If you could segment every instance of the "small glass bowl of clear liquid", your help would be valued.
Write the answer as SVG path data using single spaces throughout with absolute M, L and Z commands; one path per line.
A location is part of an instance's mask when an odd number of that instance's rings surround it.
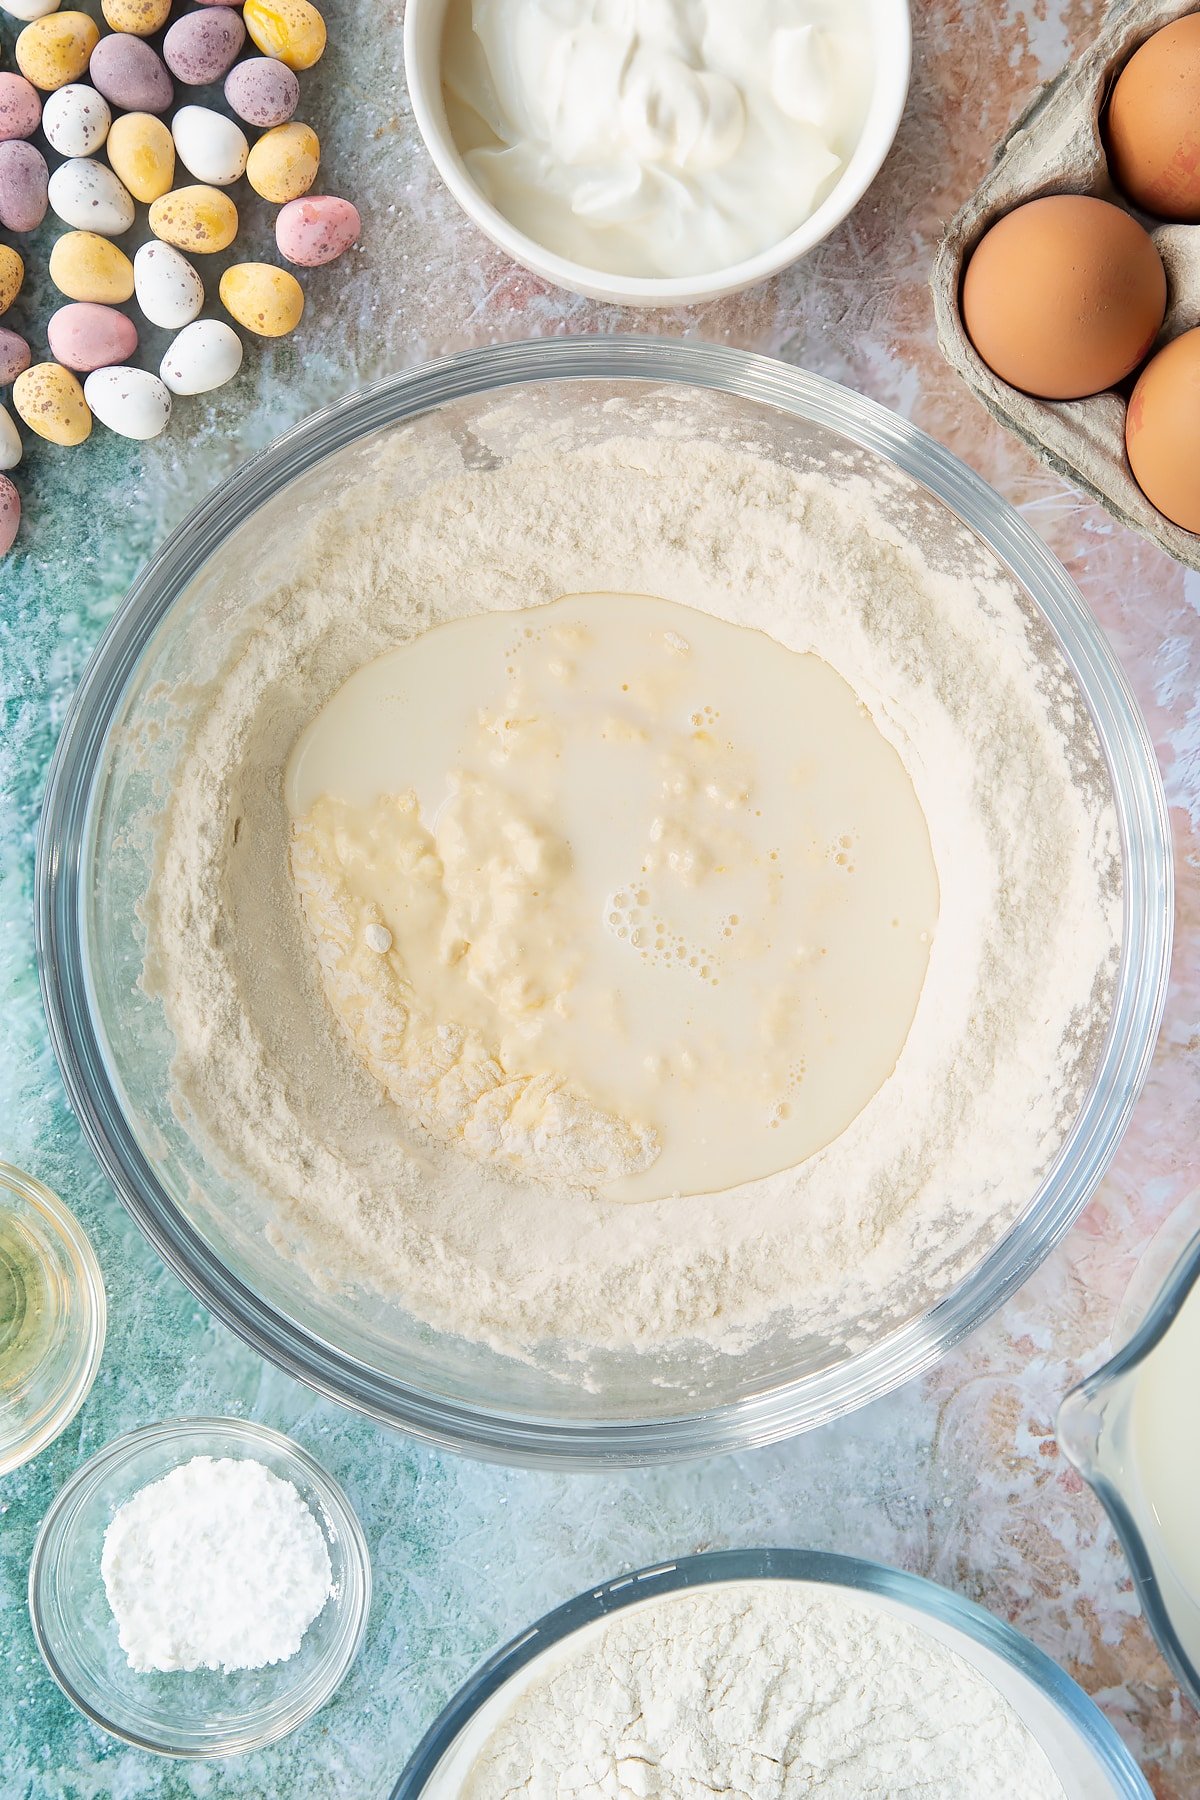
M 0 1477 L 35 1456 L 62 1432 L 89 1393 L 98 1368 L 105 1336 L 106 1306 L 101 1271 L 90 1243 L 72 1214 L 48 1188 L 10 1165 L 0 1162 Z
M 1167 1222 L 1147 1251 L 1118 1318 L 1114 1339 L 1120 1346 L 1110 1360 L 1066 1395 L 1058 1414 L 1057 1433 L 1063 1450 L 1105 1506 L 1128 1561 L 1144 1615 L 1165 1658 L 1191 1701 L 1200 1711 L 1200 1192 L 1198 1188 Z M 1160 1285 L 1147 1295 L 1155 1271 Z

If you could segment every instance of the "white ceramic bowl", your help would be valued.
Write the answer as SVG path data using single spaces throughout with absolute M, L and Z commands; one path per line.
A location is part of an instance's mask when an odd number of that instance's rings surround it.
M 662 307 L 703 302 L 744 289 L 779 272 L 828 236 L 854 208 L 878 173 L 894 140 L 906 100 L 911 66 L 911 24 L 908 0 L 865 0 L 868 29 L 876 54 L 872 88 L 862 132 L 850 160 L 829 194 L 803 224 L 775 245 L 753 257 L 705 275 L 688 275 L 671 280 L 616 275 L 562 258 L 514 227 L 481 192 L 469 173 L 451 135 L 444 104 L 441 77 L 441 41 L 448 0 L 407 0 L 404 30 L 405 73 L 415 117 L 428 152 L 445 183 L 468 217 L 503 251 L 532 272 L 561 287 L 598 300 L 641 306 Z

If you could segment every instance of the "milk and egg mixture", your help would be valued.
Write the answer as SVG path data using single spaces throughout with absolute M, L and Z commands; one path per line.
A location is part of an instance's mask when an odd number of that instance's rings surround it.
M 902 762 L 844 680 L 819 658 L 787 650 L 763 634 L 651 596 L 594 594 L 443 625 L 357 671 L 308 727 L 290 762 L 286 789 L 297 832 L 291 860 L 331 1006 L 377 1080 L 435 1132 L 531 1175 L 583 1179 L 623 1201 L 720 1190 L 795 1165 L 844 1130 L 894 1067 L 917 1005 L 937 911 L 937 883 L 926 824 Z

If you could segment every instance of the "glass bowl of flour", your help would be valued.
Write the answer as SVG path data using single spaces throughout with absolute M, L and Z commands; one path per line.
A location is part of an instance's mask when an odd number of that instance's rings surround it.
M 29 1606 L 37 1644 L 57 1684 L 96 1725 L 137 1747 L 178 1758 L 229 1756 L 260 1748 L 294 1731 L 332 1696 L 353 1663 L 365 1630 L 371 1595 L 370 1558 L 361 1526 L 342 1488 L 298 1445 L 278 1431 L 246 1419 L 182 1418 L 141 1427 L 104 1446 L 60 1491 L 42 1523 L 30 1565 Z M 250 1542 L 256 1533 L 274 1539 L 278 1567 L 247 1608 L 254 1577 L 238 1583 L 236 1528 Z M 317 1545 L 324 1594 L 295 1615 L 297 1558 L 304 1559 L 310 1536 Z M 205 1564 L 209 1584 L 188 1595 L 186 1572 L 170 1591 L 152 1592 L 176 1547 L 186 1562 Z M 114 1521 L 128 1520 L 119 1590 L 110 1567 Z M 214 1478 L 246 1467 L 258 1479 L 245 1497 Z
M 149 566 L 95 652 L 63 730 L 44 807 L 36 887 L 41 970 L 54 1045 L 84 1131 L 139 1226 L 206 1304 L 261 1352 L 319 1390 L 433 1441 L 497 1458 L 578 1466 L 687 1456 L 772 1441 L 864 1404 L 929 1366 L 1018 1286 L 1069 1227 L 1109 1162 L 1145 1075 L 1162 1007 L 1170 945 L 1171 873 L 1164 800 L 1148 734 L 1114 657 L 1063 570 L 1012 510 L 953 457 L 901 420 L 837 385 L 732 349 L 611 338 L 513 345 L 452 358 L 350 397 L 287 434 L 202 505 Z M 604 1111 L 559 1079 L 508 1079 L 512 1059 L 461 1011 L 501 988 L 512 1043 L 536 999 L 554 1030 L 571 1014 L 582 917 L 557 906 L 574 838 L 518 816 L 486 780 L 458 782 L 453 840 L 400 794 L 383 815 L 305 800 L 296 768 L 331 725 L 406 766 L 443 754 L 437 737 L 456 708 L 506 756 L 533 716 L 519 705 L 478 703 L 475 676 L 492 634 L 513 683 L 543 619 L 596 654 L 551 656 L 533 675 L 582 697 L 560 707 L 557 744 L 527 759 L 531 782 L 562 758 L 586 793 L 615 740 L 630 757 L 662 724 L 629 725 L 646 670 L 616 681 L 618 651 L 647 642 L 647 608 L 690 610 L 687 630 L 653 624 L 659 649 L 709 656 L 710 683 L 687 744 L 664 747 L 675 812 L 602 916 L 620 947 L 684 970 L 707 992 L 680 1066 L 707 1068 L 687 1126 L 665 1145 L 634 1116 L 665 1094 L 661 1056 L 611 1057 L 602 1072 L 629 1103 Z M 660 879 L 755 875 L 769 911 L 775 840 L 754 846 L 770 789 L 788 837 L 787 776 L 818 785 L 844 765 L 837 730 L 871 737 L 860 796 L 876 835 L 830 837 L 812 903 L 872 854 L 885 871 L 890 826 L 919 817 L 936 883 L 936 921 L 922 880 L 854 946 L 803 931 L 763 1026 L 801 1096 L 822 1092 L 826 1052 L 796 1053 L 793 978 L 833 1029 L 864 1034 L 885 1015 L 888 929 L 921 957 L 900 1032 L 866 1091 L 836 1094 L 803 1142 L 783 1102 L 741 1139 L 729 1100 L 751 1080 L 736 1038 L 711 1031 L 710 997 L 737 994 L 730 954 L 747 922 L 738 907 L 691 957 L 649 890 Z M 384 893 L 346 885 L 379 874 L 373 844 L 457 885 L 454 905 L 492 923 L 456 939 L 430 989 Z M 570 1053 L 590 1070 L 642 974 L 593 983 Z M 694 823 L 707 798 L 743 814 L 746 868 Z M 751 772 L 717 718 L 736 709 L 759 757 Z M 814 676 L 805 698 L 782 702 L 781 655 Z M 612 718 L 592 712 L 591 676 L 613 676 Z M 508 873 L 501 892 L 472 882 L 496 851 Z M 722 1130 L 721 1157 L 696 1154 L 711 1118 Z M 603 756 L 575 727 L 600 716 Z
M 1148 1800 L 1150 1790 L 1122 1740 L 1091 1700 L 1054 1662 L 1008 1625 L 935 1583 L 903 1571 L 841 1555 L 790 1549 L 718 1551 L 644 1569 L 597 1586 L 545 1616 L 482 1663 L 429 1729 L 392 1792 L 391 1800 L 493 1800 L 515 1791 L 549 1792 L 571 1772 L 604 1790 L 672 1796 L 711 1791 L 776 1795 L 791 1791 L 1009 1800 Z

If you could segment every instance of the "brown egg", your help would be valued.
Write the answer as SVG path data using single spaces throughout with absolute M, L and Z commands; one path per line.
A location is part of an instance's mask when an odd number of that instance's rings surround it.
M 1200 221 L 1200 14 L 1191 14 L 1159 30 L 1143 44 L 1122 70 L 1111 95 L 1106 124 L 1109 169 L 1115 183 L 1136 205 L 1157 216 L 1178 221 Z
M 1002 380 L 1033 395 L 1051 399 L 1080 398 L 1113 386 L 1134 370 L 1148 352 L 1165 314 L 1166 280 L 1162 262 L 1149 235 L 1132 216 L 1108 202 L 1089 197 L 1051 196 L 1027 203 L 1000 219 L 982 238 L 968 263 L 962 293 L 962 313 L 967 330 L 980 357 Z
M 1135 387 L 1127 410 L 1126 447 L 1134 477 L 1151 503 L 1169 519 L 1186 530 L 1200 533 L 1200 327 L 1186 332 L 1162 349 L 1144 369 Z

